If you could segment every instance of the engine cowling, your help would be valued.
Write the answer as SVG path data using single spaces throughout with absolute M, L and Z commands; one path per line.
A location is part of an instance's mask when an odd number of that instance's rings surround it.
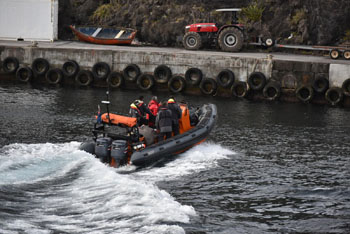
M 187 25 L 185 28 L 187 32 L 217 32 L 218 30 L 218 28 L 215 23 L 197 23 L 195 24 Z

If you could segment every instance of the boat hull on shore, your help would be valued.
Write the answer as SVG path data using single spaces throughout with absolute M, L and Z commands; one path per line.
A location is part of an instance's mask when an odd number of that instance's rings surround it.
M 80 41 L 97 44 L 108 45 L 130 45 L 134 39 L 137 31 L 133 29 L 127 28 L 112 28 L 90 27 L 86 26 L 79 27 L 69 26 L 70 28 Z

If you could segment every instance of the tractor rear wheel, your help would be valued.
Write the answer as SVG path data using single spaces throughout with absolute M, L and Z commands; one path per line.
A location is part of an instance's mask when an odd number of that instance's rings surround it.
M 185 48 L 185 49 L 190 50 L 197 50 L 201 48 L 202 46 L 202 39 L 200 35 L 196 32 L 188 32 L 184 35 L 183 40 L 183 44 Z
M 218 38 L 218 42 L 220 47 L 223 51 L 231 52 L 235 52 L 240 51 L 243 45 L 244 39 L 242 31 L 237 28 L 231 27 L 227 28 L 226 28 L 221 31 Z

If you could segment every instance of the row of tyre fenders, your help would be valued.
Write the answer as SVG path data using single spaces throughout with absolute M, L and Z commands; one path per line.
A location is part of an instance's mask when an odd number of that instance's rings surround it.
M 113 88 L 123 88 L 125 81 L 136 82 L 137 86 L 142 90 L 149 90 L 153 88 L 156 83 L 163 84 L 167 84 L 169 90 L 174 93 L 182 92 L 188 86 L 198 86 L 203 94 L 208 95 L 217 95 L 218 86 L 231 89 L 232 96 L 243 98 L 247 96 L 250 91 L 262 91 L 264 98 L 270 101 L 276 100 L 280 97 L 281 91 L 281 86 L 279 82 L 274 80 L 267 80 L 264 74 L 260 72 L 254 72 L 249 75 L 247 82 L 239 81 L 235 80 L 235 75 L 231 70 L 225 69 L 220 72 L 215 79 L 209 78 L 204 78 L 201 70 L 197 68 L 189 68 L 185 73 L 184 77 L 179 75 L 173 75 L 171 69 L 165 65 L 161 65 L 157 66 L 152 74 L 146 73 L 142 73 L 139 67 L 135 64 L 129 64 L 121 71 L 111 71 L 110 66 L 104 62 L 98 62 L 92 67 L 92 71 L 86 70 L 81 70 L 78 63 L 73 60 L 66 61 L 61 68 L 50 68 L 49 62 L 43 58 L 37 58 L 32 62 L 31 67 L 20 64 L 16 57 L 7 57 L 3 62 L 2 66 L 5 73 L 11 74 L 15 74 L 17 79 L 22 82 L 30 82 L 35 76 L 44 76 L 49 84 L 59 84 L 65 77 L 70 78 L 74 78 L 77 85 L 84 86 L 88 86 L 95 80 L 106 80 L 109 86 Z M 326 99 L 330 105 L 336 105 L 342 102 L 344 96 L 350 96 L 350 79 L 344 81 L 342 88 L 333 87 L 329 89 L 329 80 L 322 76 L 319 76 L 314 80 L 312 85 L 302 85 L 297 88 L 295 92 L 297 98 L 303 102 L 309 102 L 314 98 L 314 92 L 324 94 Z

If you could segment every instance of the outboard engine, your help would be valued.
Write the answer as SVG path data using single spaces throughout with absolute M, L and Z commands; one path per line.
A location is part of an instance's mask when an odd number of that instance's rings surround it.
M 127 141 L 123 140 L 116 140 L 112 142 L 111 149 L 111 156 L 117 164 L 119 166 L 127 163 Z
M 112 139 L 108 137 L 103 137 L 105 138 L 100 138 L 96 139 L 95 149 L 95 153 L 98 158 L 99 158 L 101 162 L 106 163 L 110 161 L 110 156 Z

